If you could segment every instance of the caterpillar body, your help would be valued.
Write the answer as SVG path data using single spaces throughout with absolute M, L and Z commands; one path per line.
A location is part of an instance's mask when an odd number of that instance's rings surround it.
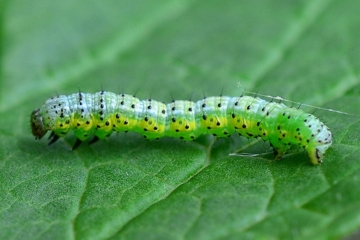
M 72 129 L 77 139 L 74 149 L 82 142 L 94 135 L 92 142 L 108 137 L 113 131 L 120 132 L 134 131 L 141 134 L 146 138 L 151 139 L 165 137 L 175 137 L 186 140 L 192 140 L 203 134 L 212 134 L 218 137 L 225 137 L 235 132 L 248 138 L 259 138 L 269 141 L 274 150 L 277 159 L 281 158 L 286 151 L 293 145 L 299 145 L 308 152 L 311 162 L 315 165 L 321 163 L 325 152 L 332 143 L 332 136 L 329 128 L 314 116 L 296 108 L 289 107 L 283 104 L 272 101 L 267 101 L 257 97 L 245 96 L 231 97 L 223 96 L 207 97 L 196 102 L 191 101 L 175 100 L 167 104 L 150 99 L 142 100 L 130 95 L 101 91 L 94 94 L 79 92 L 67 96 L 63 95 L 48 99 L 40 109 L 35 109 L 31 115 L 31 124 L 32 132 L 36 139 L 42 138 L 47 132 L 52 131 L 49 144 L 53 143 L 60 137 L 64 136 Z

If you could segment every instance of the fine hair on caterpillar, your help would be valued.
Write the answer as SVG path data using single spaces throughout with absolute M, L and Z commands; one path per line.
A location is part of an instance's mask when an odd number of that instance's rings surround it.
M 324 154 L 332 143 L 332 136 L 329 128 L 316 117 L 297 108 L 287 106 L 280 102 L 262 100 L 257 94 L 255 97 L 242 95 L 235 97 L 222 96 L 206 97 L 195 102 L 191 101 L 175 100 L 167 104 L 150 99 L 142 100 L 130 95 L 101 91 L 93 94 L 80 92 L 68 95 L 61 95 L 47 100 L 41 108 L 33 111 L 30 118 L 32 132 L 36 139 L 42 138 L 47 132 L 51 131 L 49 144 L 52 144 L 72 130 L 77 138 L 74 149 L 87 139 L 93 137 L 90 143 L 108 137 L 113 131 L 120 132 L 134 131 L 141 134 L 148 139 L 157 139 L 163 137 L 174 137 L 186 140 L 192 140 L 203 134 L 212 134 L 218 137 L 224 137 L 234 133 L 250 138 L 259 138 L 270 142 L 277 159 L 281 158 L 292 145 L 298 145 L 308 152 L 311 161 L 315 166 L 322 162 Z

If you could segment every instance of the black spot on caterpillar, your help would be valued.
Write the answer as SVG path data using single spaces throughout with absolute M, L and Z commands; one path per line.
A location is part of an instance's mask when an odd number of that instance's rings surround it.
M 224 137 L 236 132 L 246 137 L 259 138 L 269 141 L 274 150 L 277 159 L 281 158 L 291 145 L 299 145 L 308 152 L 311 162 L 316 165 L 322 162 L 323 156 L 328 148 L 332 143 L 332 136 L 330 130 L 318 118 L 299 109 L 289 107 L 281 103 L 270 102 L 257 97 L 246 96 L 232 97 L 222 96 L 208 97 L 196 102 L 178 100 L 165 104 L 151 99 L 141 100 L 133 96 L 102 91 L 94 94 L 78 92 L 67 96 L 63 95 L 48 99 L 41 108 L 33 111 L 31 115 L 31 124 L 32 132 L 36 139 L 42 138 L 48 131 L 52 131 L 49 144 L 51 144 L 72 130 L 77 138 L 74 149 L 83 141 L 94 135 L 92 142 L 108 137 L 113 131 L 122 132 L 133 131 L 141 134 L 148 139 L 157 139 L 165 136 L 178 138 L 186 140 L 192 140 L 203 134 L 212 134 L 218 137 Z

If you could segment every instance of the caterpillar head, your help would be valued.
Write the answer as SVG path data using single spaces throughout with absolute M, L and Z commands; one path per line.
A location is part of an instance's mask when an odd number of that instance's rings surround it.
M 47 131 L 44 126 L 43 121 L 43 119 L 39 112 L 40 110 L 41 109 L 36 109 L 32 112 L 30 121 L 32 133 L 35 137 L 35 139 L 40 139 L 45 135 Z

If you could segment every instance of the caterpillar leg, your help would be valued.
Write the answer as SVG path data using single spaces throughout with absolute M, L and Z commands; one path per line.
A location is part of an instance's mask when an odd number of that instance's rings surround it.
M 56 134 L 55 134 L 53 131 L 49 137 L 50 141 L 49 141 L 48 145 L 50 145 L 56 142 L 60 137 Z
M 52 131 L 49 136 L 48 138 L 49 140 L 53 138 L 55 134 L 55 133 L 56 132 Z
M 75 143 L 73 147 L 72 146 L 72 150 L 74 150 L 78 148 L 81 144 L 83 141 L 78 138 L 77 138 Z M 89 141 L 89 144 L 91 144 L 95 143 L 100 140 L 100 138 L 96 136 L 94 136 L 94 138 Z
M 97 136 L 93 136 L 95 137 L 89 141 L 89 144 L 93 144 L 100 140 L 101 139 Z
M 74 150 L 79 147 L 82 142 L 79 138 L 77 138 L 75 143 L 73 147 L 72 146 L 72 150 Z

